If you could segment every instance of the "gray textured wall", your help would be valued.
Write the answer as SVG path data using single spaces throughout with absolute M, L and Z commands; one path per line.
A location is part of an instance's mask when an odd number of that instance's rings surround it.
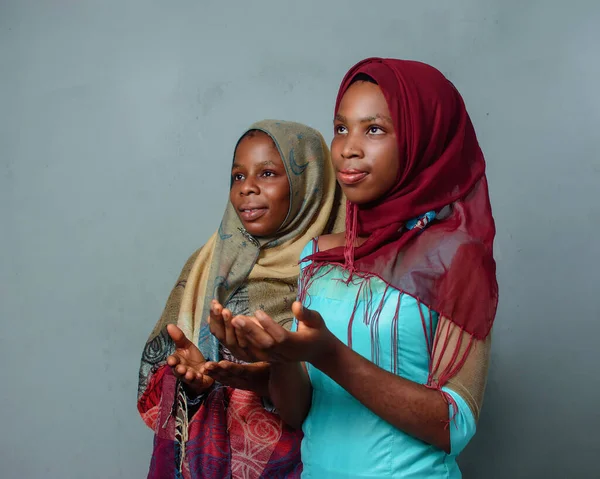
M 447 74 L 464 94 L 488 161 L 490 188 L 498 227 L 497 254 L 501 295 L 487 397 L 478 434 L 461 459 L 466 478 L 573 478 L 597 477 L 600 384 L 597 339 L 600 332 L 598 235 L 600 222 L 599 189 L 600 60 L 599 1 L 520 1 L 510 0 L 291 2 L 111 0 L 0 0 L 0 360 L 0 475 L 4 478 L 141 478 L 147 472 L 152 437 L 136 414 L 136 377 L 140 351 L 188 254 L 198 247 L 217 226 L 227 195 L 229 161 L 237 135 L 254 120 L 271 117 L 303 121 L 322 130 L 330 139 L 333 99 L 344 72 L 356 61 L 371 55 L 412 58 L 430 62 Z

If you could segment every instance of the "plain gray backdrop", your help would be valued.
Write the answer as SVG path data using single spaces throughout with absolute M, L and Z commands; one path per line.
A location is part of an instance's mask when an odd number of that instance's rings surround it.
M 297 120 L 319 128 L 329 141 L 335 93 L 346 69 L 367 56 L 390 56 L 428 61 L 447 75 L 463 94 L 487 158 L 490 189 L 497 226 L 496 254 L 501 293 L 486 400 L 477 435 L 461 458 L 465 478 L 599 478 L 600 378 L 598 371 L 599 306 L 600 160 L 599 136 L 600 114 L 600 2 L 594 0 L 325 1 L 91 0 L 0 0 L 0 401 L 0 476 L 4 479 L 55 478 L 145 478 L 153 439 L 136 412 L 137 369 L 142 348 L 186 259 L 216 229 L 227 199 L 231 151 L 240 133 L 253 121 L 265 118 Z

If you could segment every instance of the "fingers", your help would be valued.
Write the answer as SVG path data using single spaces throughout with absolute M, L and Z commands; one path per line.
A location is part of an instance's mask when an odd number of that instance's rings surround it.
M 188 368 L 185 374 L 182 379 L 185 381 L 189 383 L 193 383 L 196 379 L 201 379 L 202 375 L 189 368 Z
M 167 327 L 167 331 L 169 335 L 175 344 L 176 348 L 183 349 L 189 346 L 190 341 L 186 337 L 181 329 L 174 324 L 168 324 Z
M 173 369 L 174 375 L 179 379 L 180 379 L 184 380 L 187 372 L 188 371 L 187 367 L 180 365 Z
M 210 387 L 214 383 L 214 379 L 206 375 L 200 374 L 189 370 L 184 374 L 180 374 L 174 370 L 174 373 L 176 377 L 190 388 L 195 394 L 200 394 Z
M 179 357 L 179 355 L 175 354 L 168 356 L 166 361 L 167 363 L 170 367 L 174 367 L 181 363 L 182 362 L 182 358 Z
M 218 363 L 213 361 L 207 361 L 201 368 L 201 373 L 204 374 L 211 375 L 211 373 L 215 371 L 218 367 Z
M 180 363 L 173 367 L 172 370 L 175 376 L 179 379 L 183 380 L 187 382 L 192 382 L 202 376 L 199 372 L 183 363 Z
M 220 303 L 216 300 L 212 300 L 210 310 L 209 318 L 208 320 L 211 333 L 221 342 L 225 342 L 225 327 L 222 315 L 223 309 Z
M 235 357 L 245 362 L 251 362 L 257 359 L 256 357 L 250 349 L 250 344 L 243 331 L 233 326 L 234 320 L 236 318 L 243 323 L 252 322 L 262 329 L 262 327 L 256 318 L 249 316 L 239 315 L 234 318 L 228 319 L 228 315 L 233 316 L 229 310 L 224 310 L 223 315 L 227 322 L 231 332 L 228 335 L 228 339 L 225 345 Z
M 206 376 L 217 382 L 234 387 L 239 387 L 241 386 L 246 387 L 249 385 L 243 385 L 239 382 L 244 376 L 244 369 L 250 365 L 243 365 L 223 360 L 218 363 L 213 362 L 206 365 L 206 368 L 204 372 Z
M 231 348 L 237 346 L 238 343 L 236 334 L 231 322 L 233 315 L 229 309 L 226 308 L 222 310 L 222 317 L 224 325 L 225 339 L 225 345 Z
M 167 364 L 172 367 L 178 364 L 188 362 L 192 364 L 202 362 L 204 361 L 204 357 L 198 347 L 188 339 L 180 328 L 173 324 L 169 324 L 167 327 L 167 331 L 176 346 L 175 352 L 167 358 Z
M 239 329 L 233 328 L 233 325 L 231 325 L 233 329 L 236 336 L 236 340 L 239 347 L 244 350 L 248 348 L 248 342 L 245 336 L 241 330 Z
M 304 308 L 301 302 L 299 301 L 294 301 L 292 305 L 292 312 L 297 319 L 303 314 L 303 310 Z
M 195 357 L 193 350 L 191 356 L 188 348 L 181 353 L 176 352 L 167 357 L 166 363 L 170 366 L 174 376 L 192 388 L 198 394 L 210 387 L 214 380 L 208 376 L 204 375 L 198 367 L 199 361 L 205 360 L 198 349 L 194 347 L 199 357 Z M 176 326 L 170 325 L 174 327 L 168 332 L 171 336 L 175 335 L 176 339 L 180 340 L 180 346 L 182 341 L 177 336 L 180 331 L 183 336 L 183 333 Z M 185 339 L 189 345 L 194 346 L 189 340 Z
M 263 329 L 259 323 L 254 321 L 249 318 L 245 318 L 237 315 L 232 321 L 232 325 L 244 335 L 248 343 L 253 346 L 260 349 L 269 349 L 276 343 L 272 336 Z
M 173 373 L 175 377 L 191 387 L 194 390 L 199 393 L 212 385 L 214 379 L 207 375 L 201 373 L 190 367 L 180 364 L 172 369 Z
M 263 310 L 257 310 L 255 315 L 263 329 L 278 343 L 282 342 L 286 339 L 287 331 L 282 327 L 278 324 L 273 321 Z
M 215 362 L 210 362 L 205 365 L 204 369 L 204 373 L 212 378 L 221 382 L 225 379 L 233 375 L 237 376 L 243 366 L 229 361 L 223 360 L 217 363 Z
M 301 322 L 310 327 L 318 327 L 323 321 L 321 316 L 318 312 L 304 307 L 301 302 L 295 301 L 292 306 L 292 311 L 297 320 Z
M 195 364 L 190 364 L 186 358 L 186 357 L 176 353 L 167 357 L 167 363 L 171 368 L 175 376 L 179 379 L 189 382 L 194 381 L 202 376 L 201 372 Z

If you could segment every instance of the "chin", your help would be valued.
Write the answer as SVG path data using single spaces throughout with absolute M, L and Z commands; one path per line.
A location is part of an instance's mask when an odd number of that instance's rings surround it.
M 350 191 L 348 192 L 344 191 L 346 198 L 349 202 L 354 204 L 361 205 L 370 203 L 375 200 L 369 195 L 361 194 L 355 191 Z
M 249 224 L 244 224 L 243 222 L 243 226 L 245 230 L 249 233 L 254 236 L 260 235 L 262 232 L 262 228 L 255 226 L 257 225 Z
M 264 228 L 259 225 L 250 224 L 248 225 L 244 225 L 244 227 L 248 233 L 254 237 L 258 238 L 266 236 L 269 236 L 268 231 L 265 231 L 265 228 Z

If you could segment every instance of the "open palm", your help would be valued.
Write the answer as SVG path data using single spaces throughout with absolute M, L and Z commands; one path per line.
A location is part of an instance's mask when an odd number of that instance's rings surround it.
M 174 374 L 187 385 L 195 394 L 200 394 L 210 387 L 214 383 L 214 379 L 206 375 L 202 374 L 201 370 L 206 360 L 196 345 L 187 338 L 181 330 L 174 324 L 167 325 L 167 332 L 175 344 L 176 348 L 175 352 L 167 358 L 167 363 L 172 369 Z

